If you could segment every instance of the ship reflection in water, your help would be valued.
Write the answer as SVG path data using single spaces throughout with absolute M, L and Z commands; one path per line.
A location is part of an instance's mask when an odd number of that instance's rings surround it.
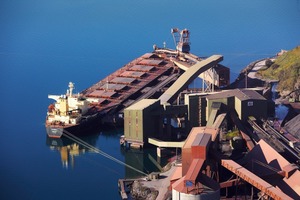
M 70 139 L 65 137 L 57 138 L 51 138 L 47 136 L 46 137 L 46 145 L 50 147 L 51 150 L 60 152 L 61 160 L 63 168 L 69 168 L 69 164 L 73 168 L 74 168 L 75 162 L 75 157 L 76 157 L 87 152 L 92 151 L 87 148 Z M 80 139 L 89 144 L 92 146 L 96 146 L 96 143 L 99 136 L 99 134 L 94 134 L 87 137 L 81 137 Z
M 77 137 L 89 146 L 84 145 L 66 137 L 56 138 L 51 138 L 46 135 L 46 144 L 50 149 L 54 151 L 58 151 L 60 155 L 63 168 L 67 169 L 71 168 L 72 170 L 75 166 L 76 157 L 81 156 L 87 153 L 95 153 L 105 157 L 104 162 L 116 162 L 122 165 L 126 164 L 130 166 L 139 171 L 141 171 L 147 174 L 154 172 L 162 171 L 164 166 L 173 158 L 176 157 L 177 149 L 173 149 L 164 152 L 166 153 L 161 157 L 156 156 L 156 148 L 135 149 L 133 148 L 128 149 L 120 146 L 118 147 L 120 135 L 123 135 L 123 130 L 118 130 L 116 131 L 105 131 L 103 132 L 99 131 L 95 134 L 89 134 L 89 136 L 81 137 Z M 133 178 L 144 176 L 144 174 L 138 172 L 128 167 L 124 166 L 125 174 L 118 177 Z M 91 146 L 96 148 L 90 148 Z M 101 146 L 101 149 L 98 147 Z

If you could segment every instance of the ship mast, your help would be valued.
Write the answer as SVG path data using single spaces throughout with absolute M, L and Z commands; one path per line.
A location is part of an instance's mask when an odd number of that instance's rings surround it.
M 75 83 L 70 82 L 69 83 L 69 97 L 72 97 L 72 94 L 74 87 L 75 89 L 74 84 Z

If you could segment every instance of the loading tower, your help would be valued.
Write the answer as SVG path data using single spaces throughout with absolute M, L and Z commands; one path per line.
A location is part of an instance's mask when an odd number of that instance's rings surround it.
M 184 53 L 189 53 L 190 49 L 190 45 L 189 38 L 190 33 L 188 29 L 180 30 L 177 28 L 172 28 L 171 30 L 172 36 L 173 34 L 174 43 L 176 47 L 176 51 L 177 50 Z

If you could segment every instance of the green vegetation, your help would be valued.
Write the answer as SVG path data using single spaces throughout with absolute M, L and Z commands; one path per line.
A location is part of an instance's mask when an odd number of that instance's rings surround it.
M 280 91 L 286 90 L 291 91 L 299 88 L 295 85 L 299 84 L 300 80 L 300 45 L 292 50 L 282 54 L 282 55 L 278 56 L 274 63 L 273 61 L 268 60 L 266 63 L 266 68 L 263 68 L 258 72 L 261 77 L 265 79 L 272 79 L 279 80 L 278 88 L 276 88 Z
M 237 136 L 240 136 L 239 130 L 234 130 L 232 131 L 227 133 L 226 135 L 226 139 L 229 140 Z

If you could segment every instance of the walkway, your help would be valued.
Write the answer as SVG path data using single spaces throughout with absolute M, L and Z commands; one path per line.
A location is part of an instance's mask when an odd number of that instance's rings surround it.
M 185 141 L 179 142 L 177 142 L 163 141 L 153 138 L 148 138 L 148 143 L 152 144 L 158 147 L 166 147 L 173 148 L 177 147 L 178 148 L 182 148 L 182 145 L 183 147 Z

